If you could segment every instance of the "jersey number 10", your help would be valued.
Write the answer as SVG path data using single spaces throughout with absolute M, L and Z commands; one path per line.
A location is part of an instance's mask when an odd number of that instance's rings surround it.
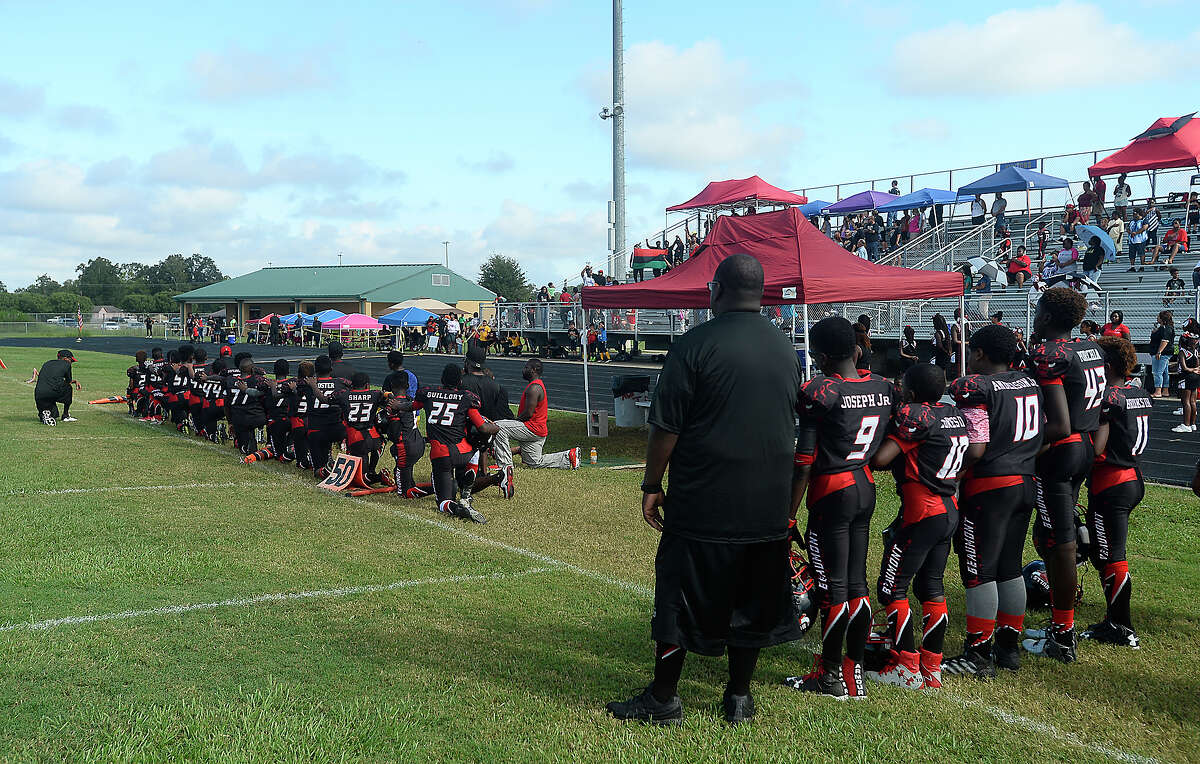
M 1041 422 L 1038 395 L 1028 395 L 1026 396 L 1018 396 L 1015 400 L 1017 405 L 1016 412 L 1016 422 L 1014 430 L 1014 442 L 1021 442 L 1034 439 L 1039 435 Z

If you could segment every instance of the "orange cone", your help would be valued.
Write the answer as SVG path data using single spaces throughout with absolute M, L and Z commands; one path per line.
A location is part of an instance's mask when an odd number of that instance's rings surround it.
M 7 368 L 5 364 L 3 362 L 1 358 L 0 361 L 0 370 L 6 370 Z

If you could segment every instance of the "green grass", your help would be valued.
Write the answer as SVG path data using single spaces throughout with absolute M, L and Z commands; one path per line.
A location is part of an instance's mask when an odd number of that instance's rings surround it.
M 430 500 L 405 502 L 387 496 L 353 500 L 324 495 L 293 468 L 278 464 L 243 466 L 226 450 L 127 420 L 118 406 L 77 408 L 80 423 L 48 429 L 35 422 L 27 372 L 51 351 L 5 348 L 0 383 L 0 446 L 6 467 L 0 502 L 0 615 L 1 701 L 0 756 L 6 759 L 104 760 L 251 759 L 642 761 L 795 760 L 952 761 L 1059 759 L 1100 762 L 1122 751 L 1166 761 L 1193 761 L 1200 734 L 1200 654 L 1197 649 L 1200 526 L 1194 498 L 1180 490 L 1152 487 L 1135 515 L 1130 543 L 1135 618 L 1144 642 L 1138 653 L 1084 643 L 1074 667 L 1029 661 L 1022 673 L 987 684 L 949 680 L 943 693 L 914 693 L 871 685 L 865 704 L 835 704 L 797 695 L 778 681 L 809 666 L 815 637 L 764 652 L 757 675 L 758 720 L 731 730 L 719 718 L 724 661 L 691 656 L 684 672 L 685 725 L 673 731 L 619 724 L 604 716 L 603 705 L 646 684 L 651 663 L 648 624 L 656 535 L 639 519 L 639 470 L 518 471 L 518 497 L 506 503 L 490 492 L 476 501 L 492 523 L 478 527 L 440 521 Z M 326 595 L 29 629 L 37 621 L 304 591 L 326 591 Z M 76 372 L 87 398 L 123 391 L 125 358 L 82 351 Z M 624 432 L 596 444 L 603 459 L 639 461 L 644 434 Z M 585 443 L 581 416 L 554 414 L 550 448 Z M 952 570 L 948 577 L 953 646 L 962 638 L 962 591 Z M 1079 621 L 1099 619 L 1102 596 L 1090 571 Z M 889 481 L 883 476 L 875 527 L 881 530 L 897 510 Z M 412 585 L 339 594 L 327 590 L 398 583 Z

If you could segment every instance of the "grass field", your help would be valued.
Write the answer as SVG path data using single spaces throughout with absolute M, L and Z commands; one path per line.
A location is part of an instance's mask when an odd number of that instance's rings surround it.
M 1153 486 L 1135 516 L 1130 543 L 1135 618 L 1144 646 L 1137 653 L 1084 643 L 1074 667 L 1030 660 L 1021 673 L 986 684 L 950 679 L 940 694 L 871 686 L 865 704 L 835 704 L 785 689 L 779 680 L 810 666 L 815 637 L 764 652 L 754 689 L 760 712 L 755 723 L 730 730 L 719 717 L 725 661 L 691 657 L 684 671 L 685 724 L 674 730 L 620 724 L 604 716 L 604 702 L 626 697 L 649 680 L 649 625 L 655 534 L 639 519 L 639 472 L 586 467 L 575 473 L 519 470 L 517 499 L 506 503 L 490 491 L 475 502 L 492 522 L 468 526 L 436 517 L 432 501 L 325 496 L 290 465 L 240 465 L 231 451 L 128 420 L 121 406 L 75 407 L 81 422 L 49 429 L 35 421 L 28 370 L 53 355 L 50 351 L 2 348 L 0 439 L 5 468 L 0 501 L 0 700 L 6 710 L 0 753 L 6 759 L 162 760 L 166 759 L 543 760 L 981 761 L 985 760 L 1194 761 L 1200 734 L 1200 604 L 1200 506 L 1189 492 Z M 126 358 L 79 352 L 83 399 L 123 392 Z M 629 432 L 598 444 L 605 461 L 637 460 L 643 436 Z M 948 649 L 962 643 L 962 591 L 953 572 L 947 578 L 952 618 Z M 553 420 L 551 448 L 576 444 L 583 418 L 563 414 Z M 1102 615 L 1100 587 L 1089 570 L 1079 622 L 1090 623 Z M 877 531 L 895 515 L 896 503 L 889 478 L 881 476 Z

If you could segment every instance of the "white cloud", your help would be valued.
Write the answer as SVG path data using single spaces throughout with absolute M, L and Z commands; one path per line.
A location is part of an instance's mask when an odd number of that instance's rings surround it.
M 36 86 L 24 86 L 10 79 L 0 77 L 0 114 L 17 117 L 24 117 L 42 110 L 45 100 L 44 89 Z
M 186 67 L 191 91 L 204 100 L 228 103 L 331 88 L 338 81 L 326 54 L 312 49 L 295 53 L 273 52 L 269 54 L 249 51 L 232 43 L 220 52 L 205 51 L 195 56 Z
M 493 150 L 487 157 L 476 160 L 469 160 L 462 157 L 458 159 L 460 166 L 475 172 L 490 174 L 501 174 L 512 170 L 515 166 L 515 162 L 511 155 L 501 150 Z
M 745 60 L 728 58 L 719 42 L 709 40 L 684 49 L 658 40 L 630 45 L 625 58 L 627 150 L 632 163 L 658 168 L 711 171 L 716 164 L 731 172 L 757 173 L 765 163 L 777 165 L 780 152 L 803 135 L 798 126 L 771 121 L 758 113 L 762 106 L 803 93 L 803 87 L 795 83 L 766 82 Z M 611 99 L 611 73 L 606 64 L 587 73 L 582 84 L 593 102 L 606 105 Z
M 1083 82 L 1117 84 L 1136 82 L 1178 70 L 1188 59 L 1172 41 L 1147 39 L 1125 23 L 1109 20 L 1096 5 L 1065 0 L 1054 6 L 1001 11 L 976 24 L 957 22 L 913 34 L 898 41 L 892 56 L 893 70 L 887 78 L 901 92 L 925 96 L 933 92 L 987 96 L 1002 96 L 1080 88 Z
M 75 104 L 61 107 L 56 110 L 53 119 L 54 123 L 60 127 L 71 130 L 89 131 L 98 134 L 108 134 L 116 131 L 116 122 L 109 110 L 99 107 Z
M 894 129 L 903 137 L 924 143 L 935 143 L 946 140 L 950 135 L 950 127 L 948 123 L 940 118 L 919 118 L 901 121 L 895 124 Z

